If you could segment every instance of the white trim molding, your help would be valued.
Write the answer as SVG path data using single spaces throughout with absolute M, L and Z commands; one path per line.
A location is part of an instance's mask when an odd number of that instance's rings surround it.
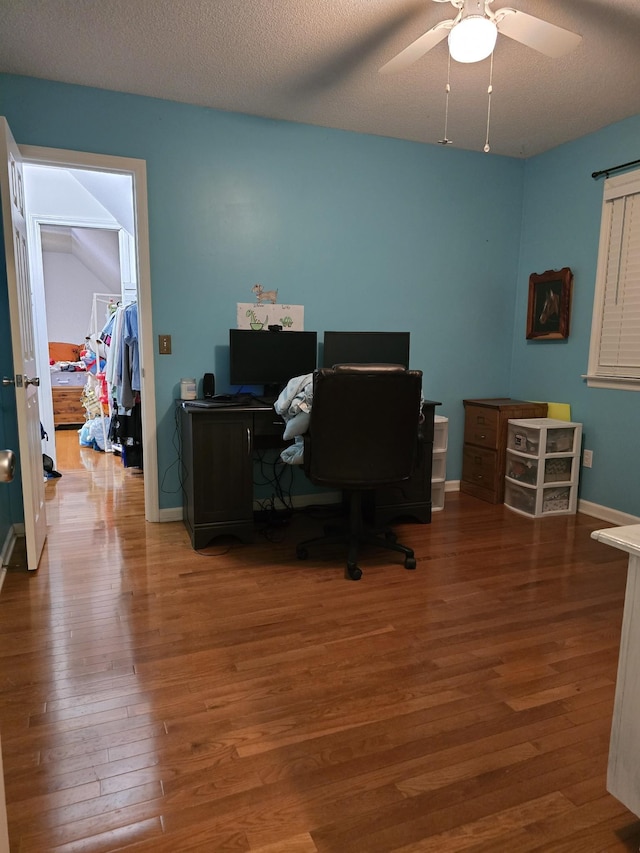
M 640 169 L 620 176 L 608 179 L 604 182 L 600 233 L 587 375 L 584 377 L 589 387 L 629 390 L 640 390 L 640 285 L 636 274 L 640 258 Z
M 77 169 L 111 172 L 130 175 L 133 181 L 134 211 L 136 228 L 138 271 L 137 294 L 140 335 L 141 380 L 142 384 L 141 397 L 144 464 L 145 517 L 148 522 L 160 522 L 157 438 L 157 427 L 154 358 L 153 317 L 152 311 L 146 162 L 142 159 L 25 145 L 20 145 L 20 151 L 25 161 L 36 164 Z
M 625 526 L 640 523 L 640 517 L 629 514 L 584 500 L 579 500 L 578 505 L 578 512 L 603 520 L 607 521 L 618 526 Z

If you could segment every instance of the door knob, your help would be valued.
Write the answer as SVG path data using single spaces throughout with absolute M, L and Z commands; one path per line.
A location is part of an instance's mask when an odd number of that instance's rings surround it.
M 15 469 L 15 455 L 13 451 L 8 449 L 6 450 L 0 450 L 0 482 L 10 482 L 13 480 Z
M 39 377 L 27 378 L 26 376 L 24 382 L 25 386 L 25 387 L 29 385 L 39 386 L 40 385 L 40 381 Z
M 15 380 L 11 378 L 5 377 L 3 377 L 2 381 L 2 385 L 5 386 L 15 385 Z

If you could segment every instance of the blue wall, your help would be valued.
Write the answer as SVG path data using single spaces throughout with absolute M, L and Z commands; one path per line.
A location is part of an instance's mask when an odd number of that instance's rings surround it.
M 462 437 L 462 397 L 508 394 L 524 171 L 523 161 L 215 111 L 158 100 L 8 75 L 0 76 L 0 113 L 6 116 L 18 143 L 90 151 L 145 159 L 147 163 L 154 335 L 169 332 L 173 337 L 173 356 L 155 356 L 161 501 L 163 508 L 180 504 L 171 466 L 175 459 L 173 402 L 180 378 L 213 370 L 222 391 L 228 369 L 227 330 L 236 323 L 236 302 L 253 301 L 250 289 L 255 282 L 278 289 L 281 301 L 305 306 L 305 327 L 322 333 L 325 328 L 410 330 L 412 337 L 412 366 L 424 370 L 424 397 L 443 401 L 439 412 L 450 417 L 449 479 L 459 478 Z
M 586 367 L 602 188 L 589 177 L 592 170 L 636 157 L 637 119 L 526 161 L 251 117 L 165 101 L 0 74 L 0 113 L 6 116 L 18 143 L 143 158 L 147 164 L 154 334 L 173 335 L 173 355 L 155 357 L 161 507 L 173 507 L 181 502 L 176 488 L 173 403 L 181 376 L 198 376 L 213 370 L 220 390 L 226 389 L 228 330 L 236 321 L 236 303 L 252 301 L 250 289 L 255 282 L 278 289 L 281 302 L 305 305 L 305 327 L 322 333 L 323 329 L 407 329 L 412 335 L 412 366 L 424 370 L 424 397 L 443 401 L 438 412 L 449 417 L 448 479 L 460 478 L 464 398 L 506 395 L 573 402 L 573 417 L 584 422 L 589 446 L 594 449 L 594 468 L 584 476 L 583 498 L 640 515 L 636 485 L 627 462 L 638 441 L 626 426 L 640 400 L 639 394 L 586 390 L 579 377 Z M 570 265 L 576 276 L 571 337 L 558 345 L 524 341 L 528 274 Z M 587 406 L 589 394 L 601 401 Z
M 640 392 L 588 388 L 582 377 L 587 371 L 604 179 L 593 180 L 592 172 L 637 159 L 640 140 L 640 115 L 529 160 L 526 164 L 522 240 L 518 279 L 515 328 L 510 389 L 513 396 L 571 403 L 573 420 L 583 423 L 584 446 L 594 451 L 593 469 L 581 469 L 580 498 L 640 517 L 640 486 L 637 473 L 640 456 Z M 565 341 L 525 341 L 529 274 L 569 266 L 574 274 L 573 296 L 569 338 Z

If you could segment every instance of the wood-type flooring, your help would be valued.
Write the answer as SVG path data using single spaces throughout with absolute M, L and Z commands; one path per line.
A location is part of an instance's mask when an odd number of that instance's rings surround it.
M 63 477 L 46 483 L 49 536 L 40 566 L 36 573 L 8 571 L 0 597 L 0 722 L 12 853 L 173 853 L 229 851 L 263 853 L 595 853 L 639 850 L 640 822 L 606 791 L 606 769 L 626 575 L 626 555 L 591 540 L 590 531 L 611 525 L 584 515 L 532 520 L 465 495 L 447 492 L 445 509 L 429 524 L 397 524 L 398 538 L 416 548 L 417 570 L 406 571 L 399 556 L 375 550 L 361 556 L 362 581 L 344 579 L 344 553 L 334 550 L 301 562 L 295 558 L 295 542 L 321 529 L 322 519 L 308 512 L 246 546 L 228 538 L 194 553 L 182 523 L 152 524 L 143 521 L 143 475 L 123 468 L 117 457 L 77 447 L 77 433 L 60 434 L 58 465 Z

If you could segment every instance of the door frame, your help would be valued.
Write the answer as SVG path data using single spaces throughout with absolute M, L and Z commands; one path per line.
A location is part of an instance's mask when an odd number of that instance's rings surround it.
M 49 359 L 48 346 L 48 331 L 46 321 L 46 292 L 41 233 L 40 227 L 47 225 L 88 228 L 118 232 L 124 229 L 112 220 L 81 220 L 76 218 L 29 214 L 28 232 L 31 284 L 34 301 L 39 307 L 34 310 L 34 320 L 38 361 L 38 374 L 40 378 L 39 395 L 41 421 L 47 434 L 43 440 L 43 449 L 54 461 L 55 468 L 57 460 L 51 377 L 48 368 Z
M 155 383 L 148 217 L 148 204 L 146 174 L 146 161 L 140 159 L 19 144 L 19 149 L 25 162 L 56 167 L 127 174 L 132 177 L 137 253 L 137 283 L 139 338 L 141 373 L 142 438 L 144 466 L 145 519 L 150 522 L 160 522 L 158 478 Z

